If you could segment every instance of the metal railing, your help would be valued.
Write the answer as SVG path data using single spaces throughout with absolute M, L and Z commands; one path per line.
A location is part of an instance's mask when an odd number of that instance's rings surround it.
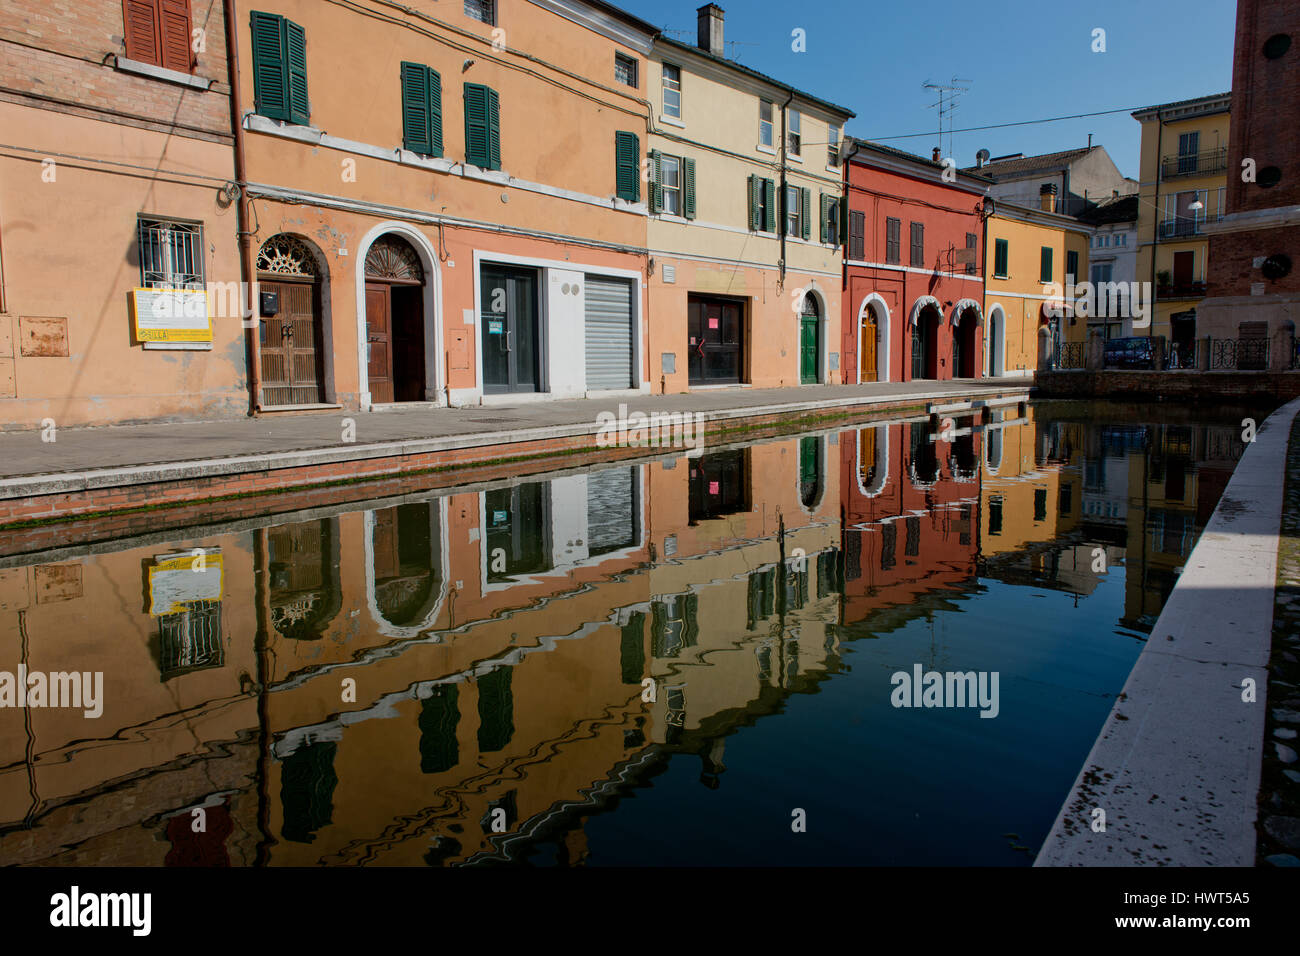
M 1161 175 L 1164 180 L 1183 176 L 1203 175 L 1221 172 L 1227 169 L 1227 150 L 1225 146 L 1192 154 L 1171 155 L 1163 157 Z
M 1203 236 L 1203 227 L 1205 220 L 1199 217 L 1176 217 L 1178 218 L 1163 220 L 1159 226 L 1159 234 L 1161 239 Z
M 1053 364 L 1054 368 L 1067 370 L 1082 369 L 1086 368 L 1086 343 L 1080 342 L 1065 342 L 1058 344 L 1055 352 Z
M 1211 339 L 1210 359 L 1209 364 L 1210 370 L 1264 370 L 1268 368 L 1269 350 L 1269 339 Z

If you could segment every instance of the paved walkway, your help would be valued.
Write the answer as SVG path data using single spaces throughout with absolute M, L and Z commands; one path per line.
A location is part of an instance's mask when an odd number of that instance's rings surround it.
M 1250 866 L 1256 864 L 1256 803 L 1261 778 L 1279 539 L 1283 507 L 1283 481 L 1292 424 L 1300 410 L 1300 398 L 1272 413 L 1244 453 L 1194 549 L 1037 857 L 1036 865 L 1099 865 Z
M 255 465 L 262 468 L 368 458 L 422 451 L 532 441 L 595 432 L 597 414 L 626 405 L 628 412 L 697 412 L 712 420 L 777 413 L 804 414 L 824 409 L 919 404 L 960 395 L 992 395 L 1025 391 L 1033 384 L 1029 378 L 937 381 L 768 389 L 728 388 L 662 396 L 649 395 L 469 406 L 461 408 L 421 408 L 362 413 L 341 411 L 204 422 L 59 429 L 55 442 L 43 442 L 40 431 L 0 432 L 0 499 L 72 488 L 230 473 Z M 342 443 L 342 421 L 355 420 L 355 442 Z

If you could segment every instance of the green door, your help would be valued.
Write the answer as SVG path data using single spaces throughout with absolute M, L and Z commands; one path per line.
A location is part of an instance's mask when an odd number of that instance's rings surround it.
M 818 382 L 817 358 L 818 348 L 818 319 L 814 316 L 804 316 L 801 320 L 800 378 L 802 384 L 813 384 Z

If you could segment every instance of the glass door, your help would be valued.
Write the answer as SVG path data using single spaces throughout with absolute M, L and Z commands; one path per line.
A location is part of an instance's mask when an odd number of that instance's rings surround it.
M 483 384 L 485 393 L 535 392 L 539 390 L 539 340 L 537 297 L 537 275 L 534 271 L 495 266 L 484 266 L 482 271 L 481 294 L 481 339 L 483 354 Z

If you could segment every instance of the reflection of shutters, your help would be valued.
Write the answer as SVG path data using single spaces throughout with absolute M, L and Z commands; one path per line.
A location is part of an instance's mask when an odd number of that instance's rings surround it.
M 513 721 L 512 668 L 508 666 L 501 666 L 478 678 L 480 728 L 478 732 L 479 751 L 485 753 L 502 750 L 509 742 L 513 735 L 514 727 Z
M 589 390 L 630 388 L 633 384 L 632 353 L 632 286 L 630 281 L 588 276 L 586 280 L 585 305 L 586 386 Z
M 597 555 L 632 546 L 637 540 L 637 516 L 635 512 L 635 470 L 630 468 L 616 468 L 593 473 L 587 476 L 587 535 L 589 555 Z
M 644 643 L 645 613 L 637 611 L 632 614 L 628 622 L 622 628 L 620 652 L 621 680 L 623 684 L 640 685 L 645 667 L 645 648 Z
M 311 843 L 316 832 L 332 822 L 332 797 L 339 780 L 333 767 L 338 745 L 333 742 L 317 742 L 302 746 L 284 760 L 281 775 L 281 801 L 283 813 L 282 837 L 290 842 Z
M 434 686 L 431 696 L 423 700 L 418 722 L 421 734 L 419 743 L 422 773 L 430 774 L 443 772 L 455 766 L 459 759 L 457 731 L 459 717 L 457 684 Z

